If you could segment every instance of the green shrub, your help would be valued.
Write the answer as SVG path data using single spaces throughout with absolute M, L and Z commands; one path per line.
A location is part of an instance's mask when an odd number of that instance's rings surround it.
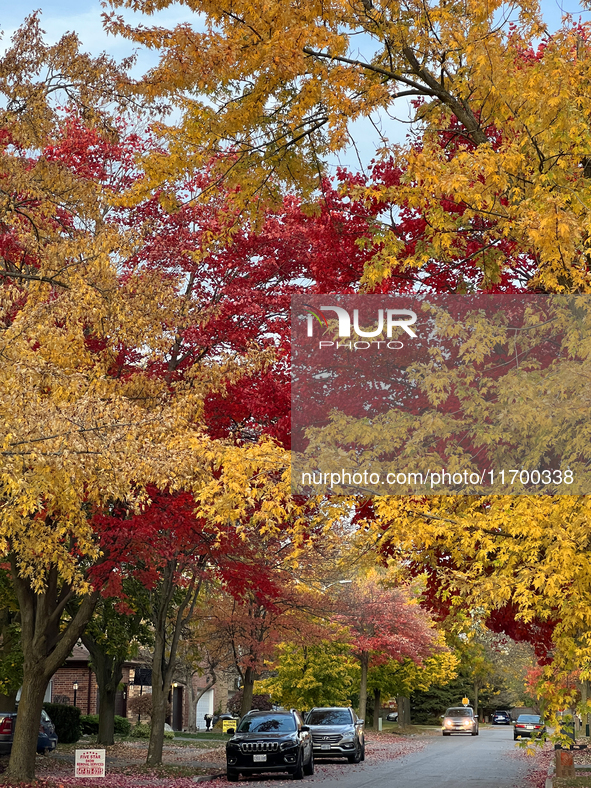
M 169 740 L 174 740 L 175 736 L 173 731 L 164 730 L 164 739 Z
M 66 705 L 50 703 L 44 703 L 43 707 L 51 719 L 55 727 L 59 742 L 64 743 L 74 743 L 79 740 L 81 733 L 81 712 L 77 707 Z
M 150 726 L 144 723 L 138 723 L 133 729 L 133 735 L 139 738 L 149 738 L 151 729 Z
M 83 734 L 88 735 L 98 734 L 99 719 L 98 715 L 81 715 L 80 720 L 81 730 Z
M 124 736 L 128 736 L 130 732 L 131 728 L 131 723 L 127 718 L 115 715 L 114 722 L 114 732 Z

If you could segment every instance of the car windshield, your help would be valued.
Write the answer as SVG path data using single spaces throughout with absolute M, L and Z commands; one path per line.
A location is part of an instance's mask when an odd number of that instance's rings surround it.
M 337 725 L 352 724 L 352 720 L 350 712 L 346 709 L 326 709 L 322 710 L 314 710 L 309 713 L 306 721 L 308 725 Z
M 520 715 L 517 720 L 518 723 L 539 723 L 542 718 L 538 715 Z
M 462 707 L 460 708 L 450 708 L 446 711 L 445 716 L 450 717 L 472 717 L 472 709 Z
M 291 732 L 296 730 L 294 718 L 290 715 L 283 716 L 244 717 L 238 728 L 238 732 L 258 732 L 263 733 L 286 732 Z

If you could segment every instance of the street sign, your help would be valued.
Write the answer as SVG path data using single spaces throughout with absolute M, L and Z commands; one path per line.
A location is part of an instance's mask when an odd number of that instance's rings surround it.
M 222 729 L 223 733 L 235 732 L 237 724 L 237 720 L 234 719 L 228 720 L 227 719 L 222 721 Z
M 466 697 L 465 696 L 462 700 L 462 704 L 465 706 L 468 706 L 469 704 L 469 699 Z
M 88 750 L 75 750 L 75 777 L 105 777 L 105 749 L 90 749 Z

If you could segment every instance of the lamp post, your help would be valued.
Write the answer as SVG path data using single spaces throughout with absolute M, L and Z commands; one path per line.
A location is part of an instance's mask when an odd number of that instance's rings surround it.
M 77 698 L 78 682 L 74 680 L 73 684 L 73 688 L 74 696 L 73 704 L 76 708 L 77 702 Z

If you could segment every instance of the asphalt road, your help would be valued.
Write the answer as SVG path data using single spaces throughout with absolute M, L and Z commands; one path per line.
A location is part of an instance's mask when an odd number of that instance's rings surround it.
M 369 755 L 365 762 L 354 766 L 338 762 L 317 761 L 316 775 L 304 778 L 303 783 L 320 783 L 320 788 L 526 788 L 525 774 L 528 766 L 525 758 L 511 757 L 511 753 L 515 751 L 512 726 L 481 729 L 479 736 L 473 737 L 469 735 L 435 736 L 424 739 L 426 746 L 421 750 L 390 761 L 371 761 Z M 286 783 L 286 775 L 262 776 L 242 778 L 241 782 L 264 788 Z

